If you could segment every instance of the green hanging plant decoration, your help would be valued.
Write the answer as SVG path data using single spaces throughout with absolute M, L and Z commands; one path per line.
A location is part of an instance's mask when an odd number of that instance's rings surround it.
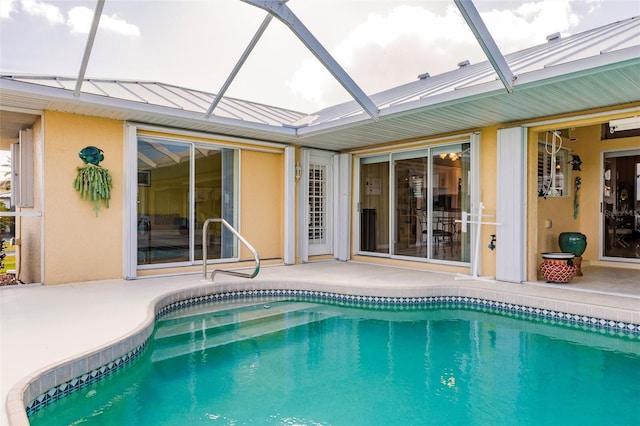
M 77 167 L 78 174 L 74 182 L 74 189 L 79 192 L 82 199 L 87 200 L 93 204 L 93 209 L 97 216 L 103 203 L 108 209 L 109 205 L 110 196 L 112 185 L 112 179 L 107 169 L 98 165 L 105 158 L 101 149 L 91 146 L 89 146 L 80 151 L 79 156 L 86 165 L 82 167 Z

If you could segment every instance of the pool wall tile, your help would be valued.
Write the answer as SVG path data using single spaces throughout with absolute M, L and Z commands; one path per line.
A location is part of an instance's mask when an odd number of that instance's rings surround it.
M 85 373 L 99 367 L 101 364 L 100 353 L 98 351 L 91 353 L 87 358 L 87 369 Z
M 40 383 L 31 377 L 24 379 L 25 383 L 23 398 L 22 397 L 23 401 L 32 401 L 36 396 L 40 394 Z M 24 408 L 24 403 L 23 406 Z
M 73 378 L 72 371 L 72 361 L 68 361 L 55 367 L 55 382 L 57 386 Z
M 73 378 L 78 377 L 87 371 L 88 371 L 88 361 L 86 357 L 81 357 L 83 358 L 74 359 L 72 363 L 71 370 L 71 375 Z
M 55 375 L 55 370 L 51 369 L 51 370 L 44 372 L 38 379 L 38 383 L 39 385 L 37 389 L 37 395 L 43 394 L 48 390 L 56 386 Z

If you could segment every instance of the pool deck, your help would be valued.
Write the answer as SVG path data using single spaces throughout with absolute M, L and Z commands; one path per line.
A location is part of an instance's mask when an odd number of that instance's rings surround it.
M 528 283 L 522 284 L 478 280 L 447 274 L 347 262 L 329 261 L 288 266 L 264 267 L 256 279 L 250 280 L 220 275 L 214 284 L 202 283 L 200 274 L 147 278 L 132 281 L 110 280 L 51 286 L 27 285 L 0 288 L 0 425 L 27 424 L 21 393 L 33 379 L 61 363 L 77 360 L 79 355 L 93 353 L 98 349 L 112 346 L 137 329 L 147 326 L 153 317 L 153 302 L 168 293 L 177 292 L 182 296 L 203 292 L 260 289 L 303 289 L 334 293 L 392 297 L 469 296 L 632 323 L 640 325 L 640 271 L 593 267 L 585 268 L 585 277 L 578 277 L 569 284 Z

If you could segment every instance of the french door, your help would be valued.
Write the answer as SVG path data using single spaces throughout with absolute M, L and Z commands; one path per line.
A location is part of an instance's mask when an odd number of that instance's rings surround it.
M 603 235 L 601 239 L 603 257 L 610 260 L 618 260 L 630 262 L 640 262 L 640 150 L 628 150 L 604 153 L 602 176 L 602 225 Z
M 306 165 L 307 172 L 306 183 L 308 204 L 307 219 L 308 255 L 314 255 L 333 254 L 333 185 L 332 181 L 333 171 L 333 153 L 328 153 L 312 151 L 306 151 L 307 158 Z

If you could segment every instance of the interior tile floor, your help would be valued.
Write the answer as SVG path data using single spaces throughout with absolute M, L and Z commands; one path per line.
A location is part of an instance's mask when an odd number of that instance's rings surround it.
M 98 281 L 51 286 L 27 285 L 0 288 L 0 425 L 8 424 L 7 396 L 10 389 L 18 382 L 34 372 L 115 341 L 145 322 L 149 314 L 148 308 L 156 298 L 168 292 L 211 284 L 204 283 L 200 274 L 138 279 L 133 281 L 119 280 Z M 456 279 L 456 275 L 403 269 L 350 262 L 327 261 L 288 266 L 263 267 L 259 275 L 247 285 L 263 287 L 282 282 L 290 288 L 307 288 L 356 294 L 371 294 L 379 291 L 410 296 L 431 287 L 471 287 L 475 290 L 499 291 L 509 293 L 515 297 L 539 297 L 623 310 L 632 313 L 634 324 L 640 324 L 640 270 L 594 267 L 583 268 L 584 276 L 575 278 L 570 284 L 550 284 L 542 282 L 518 284 Z M 232 287 L 244 281 L 240 278 L 218 275 L 215 285 Z

